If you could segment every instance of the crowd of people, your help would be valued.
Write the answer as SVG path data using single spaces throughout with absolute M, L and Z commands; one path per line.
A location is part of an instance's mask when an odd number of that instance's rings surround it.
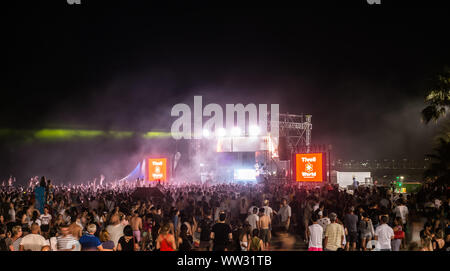
M 450 236 L 448 187 L 442 186 L 424 185 L 418 193 L 405 196 L 381 187 L 356 187 L 351 193 L 334 185 L 311 185 L 266 183 L 262 184 L 224 184 L 208 185 L 200 184 L 156 185 L 161 195 L 144 199 L 135 197 L 133 185 L 56 185 L 42 176 L 38 185 L 30 183 L 28 187 L 2 184 L 0 195 L 0 250 L 7 251 L 188 251 L 237 251 L 292 250 L 296 241 L 300 240 L 310 251 L 401 250 L 450 251 Z

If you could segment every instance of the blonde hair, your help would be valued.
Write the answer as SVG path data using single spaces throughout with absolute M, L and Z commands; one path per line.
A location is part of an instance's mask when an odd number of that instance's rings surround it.
M 87 231 L 90 233 L 95 233 L 97 229 L 97 226 L 94 224 L 89 224 L 87 227 Z
M 170 231 L 170 227 L 169 224 L 164 224 L 161 228 L 160 230 L 160 234 L 165 234 L 169 232 Z
M 22 230 L 22 227 L 17 225 L 18 226 L 14 226 L 12 229 L 12 235 L 14 236 L 18 234 L 19 230 Z
M 103 242 L 109 241 L 110 240 L 110 236 L 109 232 L 105 229 L 103 230 L 102 230 L 99 237 L 100 237 L 100 241 Z

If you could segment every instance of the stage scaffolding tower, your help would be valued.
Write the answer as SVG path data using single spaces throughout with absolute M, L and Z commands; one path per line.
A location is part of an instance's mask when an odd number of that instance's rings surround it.
M 311 138 L 312 122 L 311 124 L 312 115 L 302 114 L 299 115 L 286 113 L 284 114 L 279 114 L 278 123 L 270 122 L 269 121 L 268 126 L 279 127 L 278 150 L 279 155 L 282 147 L 286 151 L 284 152 L 289 157 L 279 157 L 274 159 L 270 159 L 272 166 L 269 166 L 272 171 L 274 165 L 278 169 L 284 168 L 289 173 L 286 180 L 283 176 L 284 181 L 292 180 L 291 158 L 294 153 L 309 153 L 311 150 Z M 280 146 L 281 144 L 285 144 L 285 146 Z M 268 119 L 270 119 L 270 112 Z
M 312 115 L 305 115 L 303 114 L 297 115 L 286 113 L 288 114 L 279 114 L 279 137 L 285 137 L 287 145 L 288 152 L 289 154 L 305 151 L 308 153 L 310 152 L 312 123 L 311 122 Z

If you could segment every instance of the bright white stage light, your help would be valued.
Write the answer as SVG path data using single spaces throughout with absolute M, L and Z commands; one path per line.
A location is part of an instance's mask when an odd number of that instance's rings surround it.
M 258 136 L 260 133 L 260 128 L 258 126 L 254 125 L 252 126 L 250 126 L 249 129 L 249 135 L 252 136 Z
M 236 137 L 241 135 L 241 129 L 238 127 L 233 127 L 231 131 L 232 136 L 235 136 Z
M 234 169 L 234 180 L 239 181 L 256 181 L 256 178 L 257 174 L 255 169 Z
M 208 138 L 210 135 L 210 134 L 209 130 L 205 129 L 203 131 L 203 137 L 204 137 Z
M 226 130 L 223 128 L 218 128 L 216 133 L 218 137 L 224 137 L 226 134 Z

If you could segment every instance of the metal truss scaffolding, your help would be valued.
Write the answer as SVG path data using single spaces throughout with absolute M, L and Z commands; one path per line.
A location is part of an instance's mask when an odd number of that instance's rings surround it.
M 279 137 L 286 137 L 287 148 L 289 153 L 295 153 L 305 151 L 308 153 L 310 152 L 311 138 L 312 123 L 311 122 L 312 115 L 303 115 L 305 114 L 298 115 L 290 114 L 279 114 Z

